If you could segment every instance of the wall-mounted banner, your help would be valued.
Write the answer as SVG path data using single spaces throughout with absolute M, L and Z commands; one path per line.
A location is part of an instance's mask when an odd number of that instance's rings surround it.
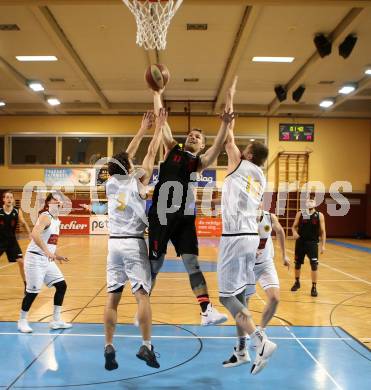
M 109 234 L 108 225 L 108 216 L 106 215 L 102 215 L 98 216 L 91 216 L 90 219 L 90 234 L 93 235 L 107 235 Z
M 156 168 L 154 168 L 148 185 L 152 187 L 154 187 L 158 181 L 159 174 L 159 170 Z
M 208 184 L 216 181 L 216 170 L 214 169 L 203 170 L 198 181 L 198 186 L 200 187 L 204 187 Z
M 60 216 L 59 218 L 61 222 L 60 227 L 60 234 L 73 235 L 85 235 L 89 234 L 89 217 L 81 216 Z
M 196 220 L 196 225 L 197 235 L 200 236 L 213 236 L 217 237 L 221 236 L 222 232 L 222 222 L 221 218 L 203 217 L 197 217 Z
M 95 169 L 87 168 L 45 168 L 44 173 L 44 181 L 46 185 L 51 186 L 57 185 L 64 186 L 75 186 L 79 187 L 84 186 L 95 186 Z

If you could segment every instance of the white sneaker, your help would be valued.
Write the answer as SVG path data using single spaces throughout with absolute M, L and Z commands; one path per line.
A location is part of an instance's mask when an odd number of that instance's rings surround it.
M 28 322 L 27 319 L 20 319 L 19 321 L 18 319 L 17 327 L 20 332 L 25 333 L 32 333 L 33 331 L 31 327 L 30 327 Z
M 223 323 L 228 320 L 228 319 L 227 315 L 220 313 L 214 308 L 213 307 L 211 303 L 209 303 L 206 311 L 202 313 L 201 314 L 201 325 L 204 326 L 211 325 L 215 325 Z
M 256 350 L 257 347 L 256 338 L 252 337 L 252 339 L 251 337 L 248 344 L 248 348 L 252 350 Z M 258 325 L 257 330 L 258 328 L 263 335 L 264 336 L 266 336 L 265 329 L 261 328 Z
M 256 350 L 256 357 L 251 369 L 251 374 L 255 375 L 261 371 L 266 365 L 268 361 L 271 356 L 275 351 L 277 349 L 277 345 L 271 341 L 266 338 L 266 335 L 263 339 L 262 343 Z
M 234 347 L 234 351 L 232 356 L 227 360 L 223 362 L 223 367 L 227 368 L 234 367 L 244 364 L 249 363 L 251 360 L 248 352 L 246 348 L 240 351 L 237 351 L 236 347 Z
M 72 327 L 72 324 L 67 323 L 62 320 L 58 320 L 60 321 L 52 321 L 49 323 L 49 327 L 54 330 L 61 329 L 68 329 Z

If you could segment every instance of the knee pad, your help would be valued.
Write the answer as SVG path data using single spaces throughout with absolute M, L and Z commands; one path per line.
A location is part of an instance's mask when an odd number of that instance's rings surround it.
M 58 282 L 54 284 L 54 288 L 55 287 L 57 292 L 64 293 L 65 293 L 67 289 L 67 285 L 65 281 L 64 280 L 59 282 Z
M 22 304 L 22 310 L 26 312 L 28 312 L 33 302 L 37 296 L 39 294 L 35 293 L 31 293 L 27 292 L 26 293 L 23 299 Z
M 193 254 L 183 254 L 182 257 L 184 265 L 189 275 L 190 275 L 202 272 L 200 270 L 200 268 L 198 258 L 198 256 Z
M 295 262 L 295 269 L 297 270 L 301 269 L 302 264 L 300 263 L 302 262 L 296 261 Z
M 312 272 L 313 271 L 317 271 L 318 267 L 318 259 L 310 259 L 310 264 Z
M 220 297 L 219 300 L 222 305 L 227 308 L 234 318 L 235 318 L 238 313 L 242 311 L 245 307 L 239 300 L 236 296 L 232 296 L 228 297 Z

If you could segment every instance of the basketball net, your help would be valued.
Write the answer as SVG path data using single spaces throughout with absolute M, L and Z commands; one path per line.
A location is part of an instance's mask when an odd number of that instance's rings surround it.
M 147 50 L 154 49 L 164 50 L 166 46 L 166 41 L 167 31 L 171 20 L 182 3 L 183 0 L 123 0 L 123 1 L 133 14 L 136 21 L 137 27 L 136 44 Z

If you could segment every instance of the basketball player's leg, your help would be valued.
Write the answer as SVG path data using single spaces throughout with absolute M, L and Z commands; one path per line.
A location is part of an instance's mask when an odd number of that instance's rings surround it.
M 318 243 L 314 242 L 308 242 L 307 245 L 307 250 L 306 252 L 309 259 L 310 260 L 311 274 L 312 283 L 311 294 L 312 297 L 317 297 L 318 295 L 317 287 L 318 273 Z
M 28 315 L 31 307 L 34 301 L 41 290 L 42 286 L 44 282 L 44 278 L 47 270 L 47 262 L 42 262 L 41 256 L 30 254 L 26 254 L 25 265 L 26 287 L 26 293 L 22 301 L 22 303 L 19 320 L 18 321 L 18 330 L 23 333 L 31 333 L 32 329 L 28 322 Z
M 67 285 L 65 281 L 64 277 L 61 271 L 55 262 L 49 262 L 46 274 L 44 280 L 45 284 L 50 288 L 54 287 L 55 291 L 53 301 L 53 316 L 52 320 L 49 324 L 50 328 L 54 330 L 61 329 L 67 329 L 72 327 L 72 325 L 63 321 L 61 318 L 62 307 L 64 299 L 67 289 Z
M 8 259 L 9 262 L 17 262 L 19 270 L 20 275 L 24 284 L 25 289 L 26 287 L 24 267 L 24 263 L 22 251 L 16 239 L 9 241 L 6 251 L 6 252 Z
M 266 364 L 268 360 L 278 346 L 270 341 L 264 333 L 256 327 L 251 314 L 245 305 L 236 297 L 242 294 L 244 298 L 246 295 L 246 287 L 255 284 L 254 267 L 256 252 L 259 241 L 257 237 L 249 239 L 238 237 L 222 237 L 220 247 L 220 257 L 218 263 L 218 276 L 220 301 L 233 316 L 237 324 L 244 333 L 249 335 L 257 345 L 257 354 L 251 370 L 251 374 L 257 374 Z
M 304 262 L 305 254 L 306 253 L 305 248 L 305 243 L 298 239 L 295 244 L 295 280 L 294 284 L 291 288 L 291 291 L 296 291 L 301 288 L 300 287 L 300 282 L 301 268 Z

